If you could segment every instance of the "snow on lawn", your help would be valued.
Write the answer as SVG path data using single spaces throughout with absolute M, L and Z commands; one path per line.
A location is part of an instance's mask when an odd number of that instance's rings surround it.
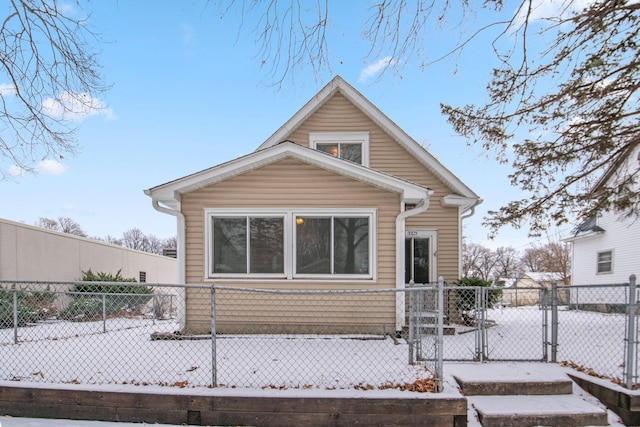
M 569 361 L 579 366 L 592 369 L 599 374 L 620 379 L 623 375 L 622 366 L 624 360 L 626 315 L 622 314 L 600 313 L 578 310 L 570 310 L 566 307 L 561 307 L 558 311 L 558 337 L 557 362 Z M 512 308 L 499 308 L 488 310 L 486 317 L 489 326 L 486 331 L 485 352 L 486 360 L 515 360 L 538 361 L 551 360 L 551 345 L 546 346 L 547 355 L 545 360 L 545 342 L 551 342 L 551 311 L 547 313 L 545 337 L 545 312 L 536 306 Z M 474 360 L 477 336 L 473 328 L 457 326 L 455 335 L 444 336 L 444 359 L 450 361 L 461 361 Z
M 151 333 L 176 331 L 178 326 L 175 320 L 155 320 L 140 318 L 119 318 L 93 322 L 45 321 L 32 326 L 18 328 L 19 344 L 14 344 L 14 329 L 0 329 L 0 380 L 24 381 L 45 383 L 132 384 L 189 387 L 209 387 L 214 381 L 212 362 L 213 346 L 210 338 L 197 340 L 151 340 Z M 248 335 L 244 336 L 219 336 L 216 340 L 216 382 L 220 387 L 307 389 L 357 389 L 382 388 L 414 382 L 432 377 L 423 364 L 409 365 L 409 347 L 405 341 L 379 336 L 351 336 Z M 611 377 L 621 377 L 624 351 L 625 316 L 621 314 L 605 314 L 564 309 L 559 312 L 559 334 L 558 361 L 566 360 Z M 537 307 L 494 308 L 486 314 L 491 326 L 487 329 L 485 352 L 489 360 L 544 360 L 544 343 L 550 340 L 550 331 L 545 338 L 543 324 L 544 312 Z M 474 360 L 478 337 L 473 328 L 457 326 L 457 334 L 444 336 L 444 360 Z M 432 354 L 433 337 L 423 339 L 424 355 Z
M 1 329 L 0 379 L 5 380 L 57 383 L 162 385 L 184 387 L 207 387 L 213 383 L 212 360 L 212 343 L 210 339 L 180 340 L 151 340 L 152 332 L 170 332 L 178 329 L 175 321 L 151 321 L 143 319 L 112 319 L 111 325 L 107 320 L 107 332 L 102 334 L 103 322 L 83 322 L 51 321 L 20 329 L 21 343 L 13 345 L 13 329 Z M 336 337 L 332 336 L 258 336 L 219 336 L 216 341 L 217 384 L 222 387 L 328 389 L 359 388 L 382 388 L 397 384 L 412 383 L 432 376 L 422 365 L 408 365 L 408 347 L 406 343 L 379 336 Z

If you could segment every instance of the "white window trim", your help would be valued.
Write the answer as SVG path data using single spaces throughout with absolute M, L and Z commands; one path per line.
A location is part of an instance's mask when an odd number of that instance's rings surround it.
M 273 209 L 252 209 L 248 210 L 230 209 L 205 209 L 205 278 L 235 278 L 239 277 L 256 278 L 286 278 L 287 266 L 287 249 L 290 245 L 291 237 L 287 225 L 289 221 L 285 211 Z M 282 217 L 284 224 L 284 273 L 213 273 L 213 259 L 211 249 L 212 249 L 213 233 L 212 221 L 213 217 Z M 249 255 L 247 261 L 249 262 Z
M 614 255 L 615 253 L 613 249 L 607 249 L 609 250 L 604 250 L 596 252 L 596 275 L 604 275 L 613 274 L 614 270 Z M 601 272 L 599 271 L 600 261 L 600 254 L 603 254 L 608 252 L 612 253 L 611 254 L 611 270 L 609 271 L 605 271 Z
M 204 257 L 204 279 L 231 279 L 242 280 L 247 279 L 314 280 L 349 281 L 377 281 L 377 209 L 365 208 L 310 208 L 296 209 L 292 208 L 278 209 L 251 208 L 247 209 L 225 208 L 205 208 L 204 213 L 205 240 Z M 296 224 L 294 219 L 298 216 L 329 216 L 336 217 L 369 216 L 369 274 L 365 275 L 357 274 L 329 274 L 299 275 L 295 274 L 296 241 L 295 236 Z M 212 217 L 230 217 L 234 216 L 243 217 L 284 217 L 284 274 L 278 273 L 213 273 L 212 244 L 213 234 Z
M 310 148 L 317 149 L 317 145 L 323 143 L 358 143 L 362 144 L 362 165 L 369 167 L 369 132 L 311 132 L 309 135 L 309 144 Z

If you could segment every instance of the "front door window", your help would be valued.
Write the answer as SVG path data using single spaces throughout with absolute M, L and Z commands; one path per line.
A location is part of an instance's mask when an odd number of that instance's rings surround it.
M 430 238 L 405 238 L 405 283 L 409 284 L 412 279 L 415 284 L 425 284 L 430 282 L 430 265 L 429 261 L 430 257 Z

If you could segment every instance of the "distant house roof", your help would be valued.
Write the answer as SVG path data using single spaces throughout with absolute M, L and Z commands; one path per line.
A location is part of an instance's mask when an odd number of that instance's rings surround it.
M 558 272 L 526 272 L 522 277 L 527 277 L 538 283 L 541 283 L 555 281 L 562 281 L 564 278 L 562 274 Z
M 501 277 L 496 280 L 497 284 L 501 286 L 506 288 L 513 287 L 516 283 L 518 279 L 516 278 L 511 278 Z
M 413 156 L 425 167 L 433 173 L 454 192 L 466 200 L 458 200 L 454 201 L 456 205 L 470 208 L 482 202 L 481 198 L 467 186 L 455 175 L 383 113 L 372 103 L 358 91 L 339 76 L 336 76 L 316 95 L 260 146 L 258 150 L 273 146 L 288 138 L 302 123 L 323 105 L 338 91 L 344 96 Z
M 597 215 L 592 215 L 576 227 L 574 229 L 572 232 L 573 236 L 576 237 L 580 235 L 590 234 L 597 233 L 601 233 L 605 231 L 604 229 L 597 225 Z

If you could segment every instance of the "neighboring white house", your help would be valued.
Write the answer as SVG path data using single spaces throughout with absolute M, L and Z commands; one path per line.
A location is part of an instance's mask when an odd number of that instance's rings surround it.
M 0 218 L 0 280 L 41 281 L 76 281 L 81 279 L 83 271 L 91 270 L 95 273 L 102 272 L 114 274 L 120 269 L 123 277 L 151 283 L 163 283 L 172 284 L 177 283 L 177 259 L 168 257 L 152 254 L 77 236 L 44 229 Z
M 577 285 L 608 284 L 615 284 L 628 283 L 631 274 L 640 275 L 640 220 L 634 216 L 629 218 L 612 210 L 601 212 L 585 221 L 573 230 L 572 236 L 565 239 L 573 244 L 572 276 L 572 284 Z M 639 156 L 640 149 L 636 148 L 626 157 L 624 162 L 612 165 L 610 169 L 596 185 L 593 191 L 597 191 L 598 187 L 614 183 L 640 166 Z
M 578 287 L 585 285 L 621 285 L 629 282 L 630 275 L 634 274 L 640 277 L 640 220 L 634 216 L 628 217 L 614 210 L 600 212 L 586 220 L 575 228 L 571 236 L 564 240 L 573 244 L 572 277 L 572 284 Z M 599 310 L 611 311 L 617 305 L 626 303 L 628 299 L 626 287 L 617 287 L 584 289 L 580 288 L 572 289 L 571 304 L 583 306 L 592 306 Z M 632 149 L 620 162 L 613 164 L 596 185 L 592 191 L 596 191 L 603 186 L 615 184 L 628 175 L 637 172 L 640 162 L 640 148 Z

